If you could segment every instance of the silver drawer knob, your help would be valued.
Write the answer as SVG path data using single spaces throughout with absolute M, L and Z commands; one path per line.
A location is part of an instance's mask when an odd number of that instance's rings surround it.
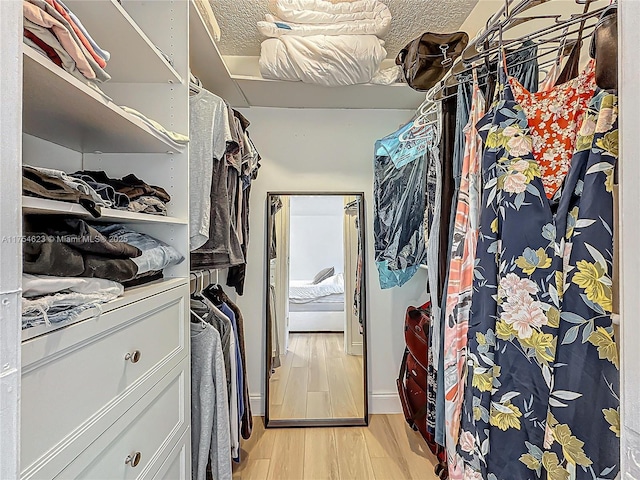
M 140 360 L 141 356 L 141 352 L 137 350 L 135 350 L 135 351 L 127 353 L 124 357 L 125 361 L 131 361 L 132 363 L 136 363 Z
M 136 467 L 139 463 L 141 459 L 141 453 L 139 452 L 135 452 L 135 453 L 128 455 L 125 460 L 125 464 L 128 464 L 132 467 Z

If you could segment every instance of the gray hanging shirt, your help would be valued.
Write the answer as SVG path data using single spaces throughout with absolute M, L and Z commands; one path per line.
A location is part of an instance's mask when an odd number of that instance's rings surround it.
M 190 97 L 190 129 L 189 133 L 190 141 L 189 176 L 190 184 L 190 250 L 195 250 L 206 243 L 210 235 L 211 191 L 214 163 L 224 161 L 227 143 L 233 141 L 226 104 L 222 99 L 202 88 L 200 92 Z
M 217 480 L 232 480 L 230 431 L 229 426 L 229 412 L 224 361 L 220 337 L 217 331 L 208 324 L 191 322 L 191 400 L 192 478 L 194 480 L 206 480 L 207 463 L 210 458 L 213 477 Z

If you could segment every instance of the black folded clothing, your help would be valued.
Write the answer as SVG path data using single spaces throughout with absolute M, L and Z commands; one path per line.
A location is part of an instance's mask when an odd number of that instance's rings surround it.
M 24 231 L 25 239 L 23 246 L 23 269 L 25 273 L 61 276 L 77 276 L 103 278 L 119 282 L 130 280 L 137 276 L 138 266 L 130 259 L 141 255 L 141 250 L 124 242 L 109 240 L 81 219 L 52 216 L 42 216 L 34 215 L 25 217 Z

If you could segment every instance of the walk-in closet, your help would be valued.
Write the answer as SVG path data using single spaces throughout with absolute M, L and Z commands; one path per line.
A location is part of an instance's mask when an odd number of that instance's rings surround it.
M 640 375 L 635 368 L 640 257 L 635 253 L 640 223 L 640 166 L 632 159 L 640 146 L 635 117 L 640 109 L 640 2 L 631 0 L 0 0 L 0 479 L 304 480 L 640 480 Z

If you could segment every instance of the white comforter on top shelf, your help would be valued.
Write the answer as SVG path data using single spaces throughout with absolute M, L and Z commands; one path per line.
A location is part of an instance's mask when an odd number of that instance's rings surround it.
M 324 0 L 276 0 L 275 5 L 275 11 L 278 16 L 285 20 L 301 23 L 334 23 L 338 22 L 390 18 L 391 15 L 387 6 L 378 0 L 360 0 L 348 2 L 332 2 Z
M 323 0 L 276 0 L 274 8 L 275 15 L 266 15 L 266 21 L 258 22 L 258 29 L 263 35 L 276 38 L 287 35 L 309 36 L 318 35 L 375 35 L 382 39 L 389 32 L 392 17 L 388 7 L 384 4 L 377 0 L 361 0 L 350 2 L 333 3 Z
M 291 35 L 285 35 L 279 38 L 269 38 L 262 43 L 259 64 L 262 77 L 266 79 L 296 81 L 330 87 L 369 83 L 379 69 L 381 63 L 387 54 L 380 39 L 373 35 L 350 35 L 328 36 L 321 35 L 306 37 Z

